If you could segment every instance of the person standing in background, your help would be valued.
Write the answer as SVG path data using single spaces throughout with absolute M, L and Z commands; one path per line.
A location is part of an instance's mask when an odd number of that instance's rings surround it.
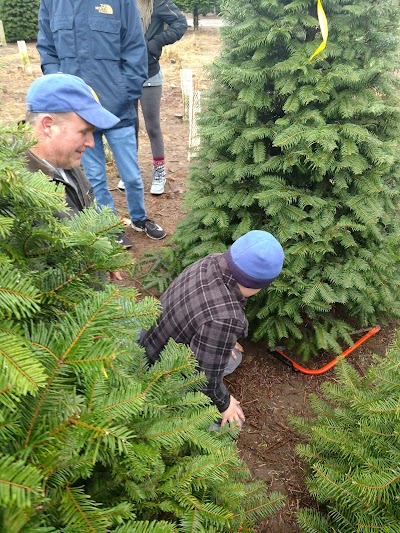
M 144 202 L 144 189 L 137 158 L 137 148 L 135 132 L 136 113 L 134 103 L 141 95 L 141 87 L 148 74 L 147 53 L 139 12 L 135 2 L 131 0 L 108 0 L 105 4 L 94 0 L 41 0 L 39 11 L 39 30 L 37 44 L 42 70 L 45 75 L 60 72 L 81 77 L 96 92 L 103 107 L 118 117 L 121 121 L 110 129 L 97 129 L 94 133 L 94 147 L 85 151 L 82 161 L 86 176 L 92 184 L 98 206 L 108 206 L 115 211 L 114 202 L 108 188 L 103 136 L 108 140 L 120 175 L 126 185 L 126 195 L 132 228 L 145 233 L 152 239 L 161 239 L 166 236 L 164 230 L 147 217 Z M 132 244 L 123 233 L 123 244 L 127 249 Z
M 160 113 L 163 76 L 159 62 L 163 46 L 172 44 L 182 38 L 188 28 L 185 16 L 171 0 L 136 0 L 140 12 L 148 53 L 148 78 L 143 84 L 140 102 L 146 128 L 150 141 L 153 161 L 152 185 L 150 190 L 151 194 L 159 195 L 164 192 L 166 177 L 164 144 L 160 121 Z M 126 188 L 122 178 L 117 186 L 121 191 Z

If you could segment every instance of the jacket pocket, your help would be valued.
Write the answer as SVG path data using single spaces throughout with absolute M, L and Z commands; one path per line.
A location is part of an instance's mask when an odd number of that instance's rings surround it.
M 75 35 L 73 29 L 74 23 L 73 16 L 55 16 L 50 22 L 50 27 L 53 35 L 54 43 L 58 57 L 62 59 L 66 57 L 76 57 L 76 50 Z
M 89 25 L 91 32 L 91 42 L 93 58 L 98 59 L 120 60 L 120 38 L 121 22 L 117 19 L 113 19 L 106 15 L 89 17 Z

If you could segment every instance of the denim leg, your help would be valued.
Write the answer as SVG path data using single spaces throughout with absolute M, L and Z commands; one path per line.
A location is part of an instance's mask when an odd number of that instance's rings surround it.
M 138 221 L 146 218 L 146 212 L 144 202 L 144 188 L 138 163 L 135 130 L 133 126 L 111 129 L 104 132 L 113 153 L 119 174 L 125 185 L 125 189 L 130 217 L 132 221 Z
M 239 365 L 241 364 L 243 355 L 241 351 L 237 349 L 233 349 L 236 355 L 236 359 L 233 359 L 231 356 L 228 363 L 224 370 L 223 375 L 224 377 L 234 372 Z
M 84 169 L 86 175 L 93 188 L 96 201 L 98 206 L 108 206 L 115 212 L 114 202 L 108 188 L 107 180 L 105 154 L 102 136 L 102 132 L 97 130 L 93 133 L 95 145 L 94 148 L 87 148 L 82 156 L 82 162 Z

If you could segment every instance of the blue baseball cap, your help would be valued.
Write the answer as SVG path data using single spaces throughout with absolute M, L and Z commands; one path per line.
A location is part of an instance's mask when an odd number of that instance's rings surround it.
M 102 130 L 114 127 L 121 120 L 107 110 L 101 105 L 97 96 L 93 89 L 89 86 L 79 77 L 72 75 L 59 73 L 41 76 L 32 83 L 27 93 L 26 100 L 27 111 L 37 113 L 55 113 L 74 112 L 90 124 L 97 128 Z
M 253 230 L 238 238 L 230 247 L 224 255 L 233 278 L 244 287 L 254 289 L 263 288 L 271 284 L 274 279 L 279 275 L 283 267 L 284 253 L 281 245 L 273 235 L 265 231 L 259 230 Z

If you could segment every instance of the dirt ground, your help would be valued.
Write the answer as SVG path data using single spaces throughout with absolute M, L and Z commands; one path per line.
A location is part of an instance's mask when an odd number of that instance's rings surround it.
M 226 382 L 241 404 L 246 416 L 246 423 L 239 438 L 238 444 L 243 458 L 256 478 L 264 480 L 271 489 L 281 491 L 288 496 L 285 508 L 263 524 L 259 525 L 258 531 L 272 533 L 294 533 L 299 531 L 295 519 L 295 513 L 298 508 L 307 505 L 316 506 L 304 487 L 304 466 L 295 455 L 294 449 L 301 439 L 290 427 L 287 420 L 288 415 L 308 415 L 307 396 L 312 392 L 318 393 L 321 382 L 335 379 L 332 371 L 317 377 L 296 373 L 270 355 L 267 347 L 262 341 L 257 344 L 244 340 L 245 356 L 241 367 Z M 192 68 L 195 82 L 200 91 L 207 86 L 207 78 L 203 67 L 217 55 L 220 47 L 218 29 L 214 27 L 207 28 L 203 27 L 196 33 L 191 27 L 181 41 L 165 49 L 161 61 L 164 74 L 164 83 L 162 103 L 162 124 L 166 149 L 166 165 L 168 180 L 165 194 L 159 197 L 152 196 L 149 192 L 151 181 L 151 151 L 142 118 L 139 136 L 139 159 L 146 191 L 145 198 L 148 216 L 163 226 L 169 235 L 173 234 L 177 222 L 182 216 L 181 203 L 188 171 L 188 123 L 182 120 L 183 108 L 180 77 L 180 68 Z M 40 75 L 39 59 L 34 43 L 28 43 L 28 52 L 33 74 L 22 71 L 16 43 L 0 47 L 0 124 L 5 125 L 11 124 L 24 116 L 24 100 L 27 89 L 33 79 Z M 348 357 L 361 373 L 365 371 L 373 353 L 383 356 L 398 323 L 383 326 L 381 331 Z M 155 247 L 162 247 L 168 241 L 155 242 L 127 227 L 126 232 L 134 244 L 131 251 L 133 257 L 138 258 L 144 252 Z M 114 197 L 118 213 L 122 216 L 128 216 L 125 195 L 116 188 L 118 178 L 111 160 L 109 166 L 109 185 Z M 138 281 L 125 275 L 123 285 L 138 285 Z M 332 358 L 327 354 L 314 363 L 317 368 Z

